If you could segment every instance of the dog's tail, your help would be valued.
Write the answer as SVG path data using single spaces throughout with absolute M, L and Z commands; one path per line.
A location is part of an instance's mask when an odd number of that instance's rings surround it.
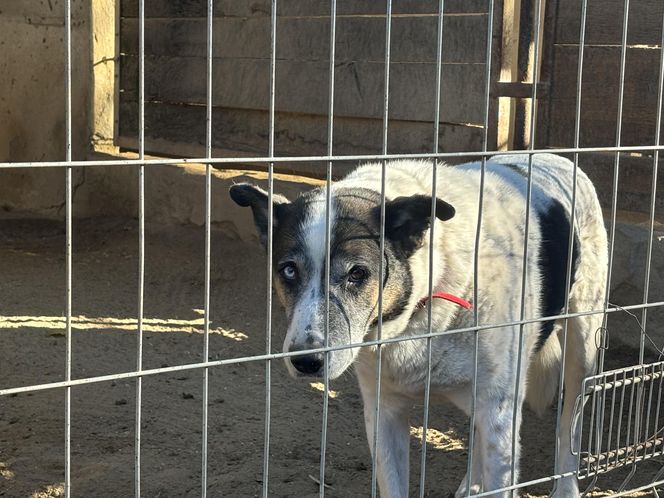
M 550 406 L 558 390 L 560 367 L 562 352 L 560 343 L 556 333 L 550 335 L 548 339 L 542 347 L 533 357 L 529 366 L 528 382 L 526 396 L 526 400 L 531 409 L 540 416 L 544 415 L 545 410 Z

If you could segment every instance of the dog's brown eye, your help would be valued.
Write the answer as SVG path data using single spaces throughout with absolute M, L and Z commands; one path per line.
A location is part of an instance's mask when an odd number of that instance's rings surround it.
M 367 276 L 367 271 L 360 267 L 353 267 L 350 271 L 348 275 L 348 281 L 352 283 L 359 283 L 365 280 Z
M 288 263 L 282 267 L 280 271 L 281 275 L 287 280 L 294 280 L 297 276 L 297 270 L 294 264 L 292 263 Z

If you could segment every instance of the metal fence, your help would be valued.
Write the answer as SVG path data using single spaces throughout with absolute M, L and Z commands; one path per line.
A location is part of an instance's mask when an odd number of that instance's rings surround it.
M 61 161 L 0 163 L 0 168 L 61 168 L 66 178 L 66 347 L 65 381 L 1 389 L 0 397 L 53 389 L 65 390 L 65 497 L 71 494 L 71 401 L 72 387 L 133 378 L 136 384 L 135 443 L 135 496 L 141 496 L 141 455 L 142 381 L 145 377 L 198 369 L 203 371 L 201 497 L 208 493 L 208 373 L 211 368 L 249 362 L 262 362 L 265 366 L 265 421 L 262 478 L 262 496 L 269 496 L 270 469 L 272 361 L 286 357 L 313 352 L 325 353 L 347 348 L 376 347 L 378 357 L 376 383 L 381 384 L 381 347 L 396 342 L 426 340 L 430 356 L 432 339 L 442 334 L 473 332 L 476 358 L 479 333 L 505 325 L 523 325 L 555 318 L 569 318 L 593 314 L 640 312 L 642 330 L 638 365 L 620 370 L 603 371 L 604 348 L 600 346 L 599 374 L 586 380 L 583 391 L 590 401 L 587 408 L 580 402 L 578 409 L 583 420 L 590 418 L 590 429 L 584 432 L 584 445 L 578 444 L 579 468 L 574 474 L 589 479 L 589 490 L 599 475 L 619 467 L 632 466 L 633 470 L 613 496 L 625 496 L 638 462 L 662 455 L 664 448 L 660 416 L 663 374 L 663 362 L 645 364 L 647 313 L 651 308 L 664 306 L 664 301 L 649 302 L 649 288 L 659 164 L 662 104 L 664 89 L 664 49 L 659 64 L 656 140 L 631 147 L 620 145 L 627 46 L 629 0 L 625 0 L 619 81 L 620 88 L 615 145 L 607 147 L 580 147 L 582 87 L 587 0 L 582 1 L 576 92 L 577 97 L 573 147 L 539 150 L 535 146 L 538 86 L 531 84 L 529 146 L 526 150 L 504 151 L 488 149 L 489 109 L 494 1 L 490 1 L 487 23 L 483 148 L 481 152 L 474 151 L 449 153 L 439 152 L 441 81 L 444 0 L 439 1 L 436 95 L 436 113 L 432 128 L 434 147 L 430 153 L 389 154 L 388 143 L 392 1 L 387 0 L 385 39 L 385 59 L 382 152 L 370 155 L 336 155 L 333 146 L 334 127 L 336 0 L 330 0 L 330 39 L 327 153 L 319 156 L 275 156 L 275 79 L 277 27 L 277 0 L 272 0 L 271 35 L 269 149 L 264 157 L 212 157 L 213 23 L 213 0 L 207 1 L 207 86 L 206 157 L 145 159 L 144 70 L 145 0 L 139 0 L 139 114 L 138 159 L 117 159 L 100 162 L 72 160 L 72 77 L 71 0 L 65 0 L 66 157 Z M 507 153 L 531 155 L 538 152 L 570 153 L 577 168 L 580 154 L 594 152 L 614 153 L 612 203 L 609 221 L 609 283 L 613 259 L 621 154 L 636 152 L 652 154 L 652 186 L 649 222 L 650 232 L 642 302 L 626 306 L 610 304 L 608 284 L 603 309 L 570 313 L 567 300 L 562 313 L 554 317 L 526 319 L 522 297 L 520 321 L 509 324 L 481 324 L 475 307 L 473 328 L 448 331 L 433 331 L 430 308 L 428 333 L 406 338 L 382 339 L 382 287 L 379 293 L 378 339 L 358 344 L 330 347 L 326 337 L 325 347 L 311 351 L 282 353 L 272 353 L 272 292 L 268 290 L 265 300 L 268 318 L 265 328 L 265 352 L 245 357 L 209 360 L 210 310 L 211 168 L 216 167 L 252 164 L 263 165 L 267 172 L 271 211 L 275 164 L 300 162 L 326 164 L 327 205 L 327 252 L 325 269 L 329 287 L 330 257 L 330 189 L 335 163 L 342 161 L 383 161 L 383 188 L 389 159 L 428 158 L 436 164 L 444 159 L 482 158 L 482 183 L 486 158 Z M 116 167 L 139 166 L 138 190 L 139 194 L 139 265 L 136 369 L 127 372 L 101 376 L 72 378 L 72 168 L 93 168 L 101 164 Z M 204 361 L 152 369 L 143 369 L 143 321 L 145 250 L 145 169 L 158 164 L 180 164 L 185 163 L 206 163 L 205 236 Z M 325 372 L 319 482 L 320 497 L 326 494 L 325 488 L 329 378 Z M 419 495 L 424 496 L 427 460 L 426 447 L 431 380 L 430 367 L 425 389 Z M 534 81 L 538 81 L 542 0 L 535 1 Z M 516 482 L 513 473 L 511 485 L 503 490 L 521 489 L 534 484 L 550 482 L 552 486 L 566 475 L 552 475 L 525 482 Z M 272 214 L 270 210 L 267 246 L 267 289 L 272 288 Z M 638 488 L 657 494 L 656 488 L 664 483 L 663 466 L 649 483 Z M 476 255 L 482 221 L 483 189 L 477 214 Z M 429 251 L 429 296 L 433 293 L 433 247 Z M 377 495 L 375 456 L 372 465 L 371 496 Z M 384 248 L 384 216 L 385 198 L 383 194 L 380 245 Z M 477 301 L 478 262 L 476 257 L 474 269 L 474 300 Z M 524 289 L 526 284 L 526 264 L 519 283 Z M 375 430 L 370 445 L 376 450 L 378 435 Z M 501 490 L 489 490 L 473 496 L 487 496 Z M 563 399 L 562 387 L 557 401 L 560 413 Z M 472 469 L 473 451 L 469 451 L 468 470 Z M 476 404 L 477 389 L 474 382 L 472 405 Z M 473 448 L 473 430 L 469 434 L 468 448 Z M 435 167 L 432 197 L 436 197 Z M 571 276 L 571 266 L 567 268 L 568 289 Z M 573 240 L 570 236 L 568 251 L 572 254 Z M 560 386 L 564 383 L 564 373 L 561 369 Z M 664 19 L 662 25 L 662 47 L 664 43 Z M 476 422 L 472 413 L 470 427 Z

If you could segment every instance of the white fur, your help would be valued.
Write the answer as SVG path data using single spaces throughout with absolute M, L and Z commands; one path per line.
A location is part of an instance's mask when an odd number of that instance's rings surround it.
M 311 319 L 325 312 L 321 307 L 320 297 L 323 291 L 321 284 L 325 269 L 325 261 L 327 234 L 327 220 L 329 215 L 330 225 L 330 230 L 334 229 L 334 207 L 330 205 L 330 212 L 328 213 L 325 190 L 321 190 L 319 194 L 308 205 L 307 215 L 300 227 L 304 240 L 306 253 L 320 256 L 311 259 L 313 266 L 312 275 L 309 279 L 309 286 L 302 294 L 302 298 L 293 307 L 292 314 L 284 343 L 284 352 L 288 352 L 291 345 L 298 333 L 304 330 L 309 324 L 322 324 L 323 319 Z M 311 330 L 309 335 L 323 342 L 324 330 Z M 292 375 L 296 373 L 289 358 L 285 363 Z
M 539 324 L 524 325 L 521 363 L 517 365 L 519 326 L 508 326 L 480 331 L 478 365 L 474 465 L 471 492 L 509 487 L 512 467 L 518 483 L 519 431 L 522 405 L 528 391 L 531 404 L 541 412 L 556 393 L 561 352 L 559 338 L 562 323 L 557 323 L 553 334 L 538 354 L 534 353 Z M 480 325 L 519 321 L 520 313 L 526 196 L 521 173 L 501 164 L 515 165 L 527 172 L 528 156 L 502 156 L 486 162 L 479 261 L 477 303 Z M 383 358 L 378 435 L 378 477 L 382 497 L 406 497 L 408 488 L 408 411 L 413 403 L 421 400 L 426 369 L 426 341 L 406 341 L 383 346 Z M 455 217 L 445 222 L 436 221 L 434 288 L 471 299 L 473 295 L 473 258 L 479 204 L 480 162 L 453 167 L 441 166 L 438 172 L 437 196 L 456 207 Z M 606 235 L 595 191 L 585 174 L 578 170 L 575 226 L 580 239 L 578 266 L 570 295 L 570 312 L 601 309 L 606 277 Z M 572 163 L 560 157 L 544 154 L 532 157 L 533 190 L 528 243 L 525 319 L 541 317 L 539 304 L 540 278 L 538 266 L 540 235 L 534 208 L 546 208 L 554 197 L 569 213 L 573 180 Z M 572 410 L 584 376 L 592 373 L 595 361 L 595 333 L 601 322 L 601 314 L 569 319 L 564 409 L 562 415 L 559 465 L 556 474 L 576 469 L 576 461 L 571 452 Z M 432 398 L 446 398 L 468 413 L 471 403 L 474 339 L 472 334 L 456 334 L 432 340 Z M 432 167 L 429 162 L 397 161 L 387 164 L 386 198 L 391 199 L 401 196 L 430 193 Z M 373 438 L 375 405 L 375 350 L 363 348 L 355 365 L 364 401 L 365 420 L 370 442 Z M 473 311 L 463 311 L 452 303 L 436 300 L 433 305 L 433 331 L 450 330 L 473 326 Z M 417 335 L 427 332 L 427 313 L 423 310 L 383 324 L 382 337 Z M 415 291 L 411 298 L 411 310 L 428 291 L 428 248 L 427 244 L 410 259 Z M 380 191 L 381 165 L 371 164 L 358 169 L 334 187 L 363 187 Z M 574 498 L 579 494 L 575 477 L 558 482 L 554 496 Z M 512 461 L 512 419 L 516 409 L 516 461 Z M 456 496 L 466 496 L 465 479 Z M 516 387 L 517 370 L 522 371 L 518 391 Z M 491 496 L 513 496 L 509 491 Z

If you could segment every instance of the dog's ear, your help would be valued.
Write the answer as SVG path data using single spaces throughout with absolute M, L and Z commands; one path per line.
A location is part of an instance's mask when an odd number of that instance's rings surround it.
M 415 195 L 407 197 L 398 197 L 385 203 L 385 236 L 393 245 L 397 249 L 408 257 L 422 245 L 426 230 L 430 227 L 432 203 L 432 197 L 424 195 Z M 447 221 L 455 215 L 455 210 L 453 206 L 442 200 L 437 198 L 435 208 L 435 216 L 442 221 Z M 380 205 L 375 210 L 378 222 L 380 222 Z
M 268 217 L 268 193 L 259 187 L 246 183 L 234 184 L 230 189 L 230 196 L 235 203 L 243 207 L 251 207 L 253 214 L 260 241 L 263 245 L 267 245 Z M 273 228 L 277 227 L 279 218 L 283 211 L 283 207 L 289 203 L 288 199 L 279 194 L 273 194 L 272 198 L 273 204 Z

